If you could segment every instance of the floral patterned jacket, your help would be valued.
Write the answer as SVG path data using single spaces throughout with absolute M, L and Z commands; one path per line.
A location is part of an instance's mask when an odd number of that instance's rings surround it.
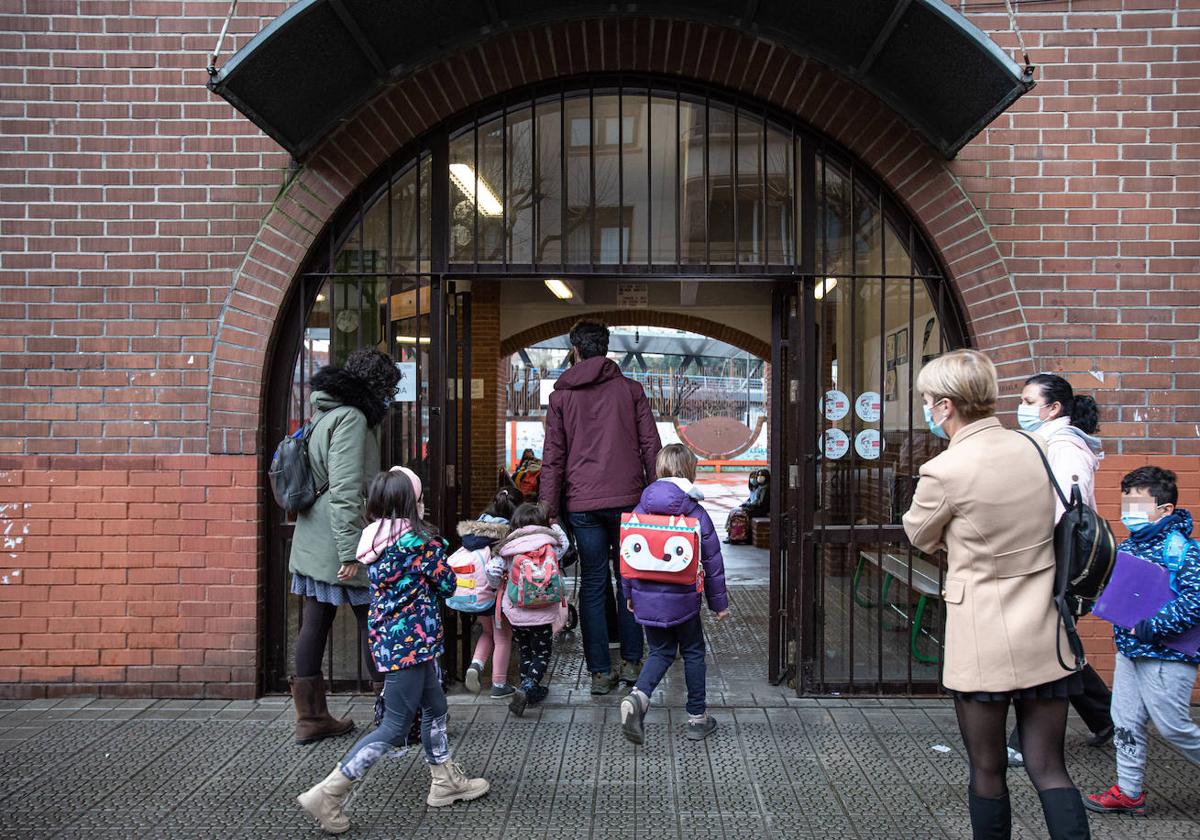
M 439 537 L 423 543 L 412 531 L 408 531 L 381 552 L 379 559 L 368 566 L 371 594 L 369 622 L 369 638 L 376 665 L 381 671 L 401 670 L 436 658 L 443 652 L 443 633 L 437 599 L 452 596 L 456 587 L 456 576 L 447 561 L 445 541 Z

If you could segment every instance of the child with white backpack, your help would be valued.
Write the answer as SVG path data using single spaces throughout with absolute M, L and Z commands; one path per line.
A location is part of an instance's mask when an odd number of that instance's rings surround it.
M 512 713 L 521 717 L 528 705 L 537 704 L 546 697 L 548 690 L 542 683 L 550 660 L 553 636 L 565 623 L 567 615 L 566 594 L 558 559 L 569 547 L 568 537 L 558 525 L 550 526 L 544 506 L 526 502 L 516 509 L 511 520 L 512 531 L 507 538 L 498 544 L 488 568 L 489 580 L 498 588 L 502 588 L 499 599 L 503 616 L 512 626 L 519 657 L 521 682 L 508 705 Z
M 513 639 L 511 625 L 496 613 L 497 588 L 488 580 L 486 569 L 496 543 L 508 536 L 510 529 L 510 520 L 521 498 L 520 492 L 511 487 L 502 487 L 478 519 L 458 522 L 457 530 L 463 544 L 448 560 L 457 577 L 456 592 L 446 602 L 447 606 L 458 611 L 477 616 L 481 626 L 481 633 L 474 649 L 471 662 L 464 676 L 464 682 L 471 693 L 480 694 L 481 680 L 488 658 L 492 665 L 492 683 L 490 697 L 495 698 L 510 698 L 515 689 L 506 682 Z

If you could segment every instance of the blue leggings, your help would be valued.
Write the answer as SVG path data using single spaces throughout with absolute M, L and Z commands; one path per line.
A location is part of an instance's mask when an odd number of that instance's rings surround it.
M 408 668 L 386 672 L 384 692 L 385 712 L 381 725 L 363 736 L 350 750 L 340 763 L 341 770 L 349 779 L 359 779 L 390 748 L 403 745 L 417 711 L 422 711 L 421 737 L 428 764 L 442 764 L 450 760 L 447 732 L 447 702 L 441 686 L 439 668 L 433 659 Z

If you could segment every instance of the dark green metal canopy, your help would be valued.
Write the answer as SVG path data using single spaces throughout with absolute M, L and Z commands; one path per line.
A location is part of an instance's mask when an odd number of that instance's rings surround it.
M 318 145 L 330 131 L 390 82 L 445 53 L 505 31 L 549 21 L 630 15 L 697 20 L 731 27 L 775 41 L 846 74 L 883 100 L 949 158 L 1033 85 L 1031 69 L 1023 70 L 980 30 L 939 0 L 702 0 L 688 3 L 662 2 L 617 3 L 592 0 L 299 0 L 258 34 L 210 78 L 209 86 L 299 159 Z

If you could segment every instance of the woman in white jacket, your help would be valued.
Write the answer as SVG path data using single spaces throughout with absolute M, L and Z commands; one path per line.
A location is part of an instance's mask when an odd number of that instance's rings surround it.
M 1017 414 L 1020 427 L 1044 438 L 1047 443 L 1047 457 L 1058 484 L 1068 498 L 1073 484 L 1079 485 L 1083 502 L 1095 508 L 1095 473 L 1103 456 L 1101 441 L 1094 435 L 1099 429 L 1097 404 L 1092 397 L 1075 394 L 1071 385 L 1062 377 L 1052 374 L 1040 373 L 1026 380 Z M 1083 669 L 1084 693 L 1071 696 L 1071 703 L 1092 733 L 1088 743 L 1093 746 L 1102 746 L 1112 738 L 1114 729 L 1110 712 L 1111 691 L 1089 663 Z M 1018 732 L 1015 728 L 1009 740 L 1009 766 L 1020 766 L 1023 762 Z M 1062 504 L 1055 493 L 1056 521 L 1065 513 Z

